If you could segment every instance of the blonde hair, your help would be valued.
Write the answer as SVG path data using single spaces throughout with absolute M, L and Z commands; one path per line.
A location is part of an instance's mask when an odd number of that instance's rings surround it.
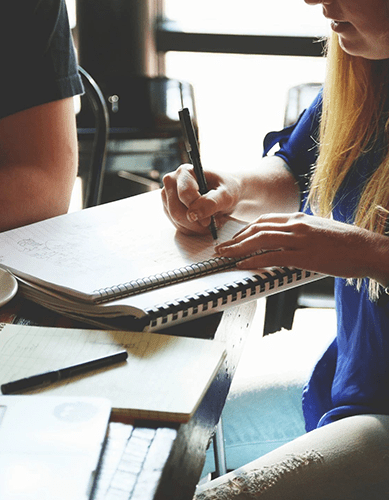
M 327 72 L 323 95 L 323 106 L 320 130 L 319 156 L 312 177 L 309 195 L 309 201 L 314 212 L 325 217 L 330 217 L 333 208 L 335 195 L 357 158 L 375 147 L 384 126 L 383 153 L 381 163 L 363 188 L 360 200 L 355 213 L 355 224 L 384 235 L 386 231 L 386 223 L 389 212 L 389 170 L 387 101 L 389 92 L 389 60 L 375 61 L 349 55 L 343 51 L 339 45 L 337 36 L 333 34 L 330 38 L 327 47 Z M 369 279 L 370 298 L 374 300 L 378 297 L 379 284 Z M 362 280 L 358 280 L 359 288 Z

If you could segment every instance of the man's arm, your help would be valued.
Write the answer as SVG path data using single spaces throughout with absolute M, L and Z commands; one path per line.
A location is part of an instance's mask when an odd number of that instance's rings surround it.
M 0 231 L 20 226 L 67 212 L 77 171 L 78 159 L 77 136 L 73 97 L 30 108 L 0 120 Z

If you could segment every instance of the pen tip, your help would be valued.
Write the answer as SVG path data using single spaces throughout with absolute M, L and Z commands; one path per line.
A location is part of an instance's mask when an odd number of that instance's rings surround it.
M 217 228 L 216 223 L 214 217 L 215 216 L 211 216 L 211 222 L 209 226 L 210 231 L 212 236 L 214 240 L 217 240 L 218 238 Z

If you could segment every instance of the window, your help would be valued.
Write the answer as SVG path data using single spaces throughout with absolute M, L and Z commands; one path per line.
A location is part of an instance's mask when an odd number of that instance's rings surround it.
M 76 26 L 76 0 L 65 0 L 68 12 L 69 19 L 69 23 L 72 29 L 73 28 Z
M 263 137 L 268 131 L 282 128 L 288 91 L 291 87 L 308 82 L 320 83 L 324 80 L 325 62 L 323 57 L 212 53 L 199 53 L 194 46 L 192 52 L 182 52 L 178 46 L 176 50 L 169 50 L 165 57 L 166 76 L 191 82 L 194 87 L 203 164 L 224 169 L 236 169 L 245 164 L 255 165 L 262 152 Z M 324 37 L 328 27 L 321 13 L 321 8 L 307 6 L 302 0 L 239 0 L 195 0 L 165 0 L 165 16 L 176 23 L 182 31 L 197 33 L 213 33 L 308 37 Z
M 321 6 L 307 6 L 303 0 L 239 0 L 195 0 L 164 0 L 164 13 L 166 18 L 178 23 L 182 30 L 195 31 L 203 31 L 219 33 L 248 33 L 261 35 L 266 34 L 270 35 L 315 36 L 324 36 L 328 26 L 321 13 Z

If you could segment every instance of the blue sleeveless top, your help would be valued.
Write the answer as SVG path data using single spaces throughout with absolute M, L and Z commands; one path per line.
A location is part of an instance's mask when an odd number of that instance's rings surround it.
M 347 416 L 370 413 L 379 414 L 389 414 L 389 296 L 383 293 L 377 302 L 370 302 L 366 279 L 360 291 L 340 278 L 335 278 L 335 297 L 337 316 L 337 330 L 335 339 L 322 356 L 314 368 L 310 378 L 303 391 L 303 408 L 307 432 L 308 431 Z M 320 93 L 310 107 L 300 117 L 296 124 L 279 132 L 272 132 L 266 136 L 264 143 L 264 155 L 278 142 L 280 149 L 275 154 L 283 158 L 299 183 L 303 199 L 301 209 L 310 212 L 304 201 L 311 169 L 315 163 L 318 152 L 317 141 L 322 99 Z M 360 157 L 345 179 L 335 199 L 333 215 L 334 219 L 342 222 L 353 223 L 355 210 L 363 186 L 382 160 L 382 148 L 378 147 Z

